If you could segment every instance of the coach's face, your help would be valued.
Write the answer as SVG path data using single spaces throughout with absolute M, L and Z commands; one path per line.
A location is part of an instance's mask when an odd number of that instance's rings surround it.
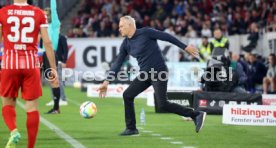
M 130 23 L 123 18 L 121 18 L 119 24 L 119 31 L 123 37 L 127 37 L 129 35 L 130 29 Z

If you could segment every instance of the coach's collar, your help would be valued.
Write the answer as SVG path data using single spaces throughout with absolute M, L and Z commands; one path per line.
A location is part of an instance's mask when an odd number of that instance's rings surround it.
M 27 3 L 14 3 L 14 5 L 21 6 L 27 6 L 29 4 Z

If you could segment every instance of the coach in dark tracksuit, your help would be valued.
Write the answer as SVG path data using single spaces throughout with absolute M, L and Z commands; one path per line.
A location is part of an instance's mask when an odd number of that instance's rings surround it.
M 187 46 L 174 37 L 164 32 L 158 31 L 154 29 L 148 28 L 136 29 L 135 21 L 132 17 L 128 16 L 124 16 L 120 19 L 119 30 L 121 34 L 125 38 L 120 48 L 120 52 L 118 56 L 112 66 L 106 79 L 103 83 L 98 89 L 100 97 L 105 97 L 108 85 L 110 80 L 115 77 L 119 70 L 126 57 L 130 55 L 136 58 L 138 62 L 140 69 L 140 75 L 136 78 L 133 81 L 123 94 L 125 110 L 125 115 L 126 129 L 119 135 L 125 136 L 129 135 L 133 135 L 140 134 L 136 128 L 136 123 L 134 105 L 134 98 L 139 94 L 152 85 L 154 89 L 157 99 L 158 106 L 167 111 L 173 113 L 183 116 L 190 117 L 193 119 L 196 126 L 196 132 L 199 132 L 203 125 L 206 114 L 205 112 L 195 111 L 191 108 L 189 108 L 167 101 L 167 82 L 166 75 L 168 71 L 165 61 L 157 42 L 158 38 L 160 40 L 167 41 L 185 50 L 194 56 L 198 55 L 197 49 L 191 46 Z M 155 71 L 155 73 L 149 72 L 153 70 Z M 160 78 L 157 78 L 159 74 Z

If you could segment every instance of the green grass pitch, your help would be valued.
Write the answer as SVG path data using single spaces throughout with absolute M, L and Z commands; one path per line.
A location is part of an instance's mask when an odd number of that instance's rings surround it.
M 41 116 L 59 128 L 68 135 L 69 135 L 87 148 L 182 148 L 186 147 L 203 148 L 276 148 L 276 127 L 239 126 L 222 125 L 222 116 L 208 115 L 203 129 L 199 134 L 195 133 L 193 121 L 185 121 L 179 116 L 171 114 L 159 114 L 155 112 L 153 107 L 146 107 L 146 99 L 136 99 L 135 103 L 136 107 L 136 117 L 138 126 L 143 128 L 140 132 L 140 136 L 126 137 L 121 137 L 117 135 L 124 129 L 124 119 L 123 100 L 111 98 L 102 99 L 96 98 L 87 98 L 86 94 L 77 89 L 68 87 L 66 90 L 67 97 L 69 98 L 69 105 L 61 108 L 61 114 L 57 115 L 47 115 L 43 113 L 47 111 L 51 108 L 45 106 L 46 103 L 50 101 L 50 89 L 47 87 L 43 87 L 43 97 L 40 98 L 40 110 Z M 36 145 L 36 148 L 69 148 L 73 147 L 68 142 L 57 135 L 55 131 L 40 123 L 39 133 Z M 25 121 L 26 117 L 25 111 L 17 105 L 17 122 L 18 128 L 22 135 L 22 139 L 17 146 L 19 148 L 25 148 L 27 144 L 27 137 Z M 81 103 L 88 100 L 93 101 L 97 106 L 98 112 L 94 119 L 84 119 L 79 114 L 79 107 Z M 4 124 L 2 117 L 0 120 L 0 147 L 4 147 L 9 137 L 9 133 L 7 128 Z M 146 126 L 139 126 L 139 115 L 142 108 L 146 109 Z

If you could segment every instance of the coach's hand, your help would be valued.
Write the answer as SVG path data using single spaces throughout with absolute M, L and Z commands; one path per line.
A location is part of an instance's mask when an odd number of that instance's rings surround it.
M 184 50 L 186 51 L 194 57 L 197 57 L 195 58 L 199 57 L 198 49 L 191 45 L 188 45 Z
M 107 89 L 109 82 L 110 81 L 104 81 L 101 86 L 96 90 L 99 91 L 99 96 L 100 98 L 104 98 L 106 95 Z

